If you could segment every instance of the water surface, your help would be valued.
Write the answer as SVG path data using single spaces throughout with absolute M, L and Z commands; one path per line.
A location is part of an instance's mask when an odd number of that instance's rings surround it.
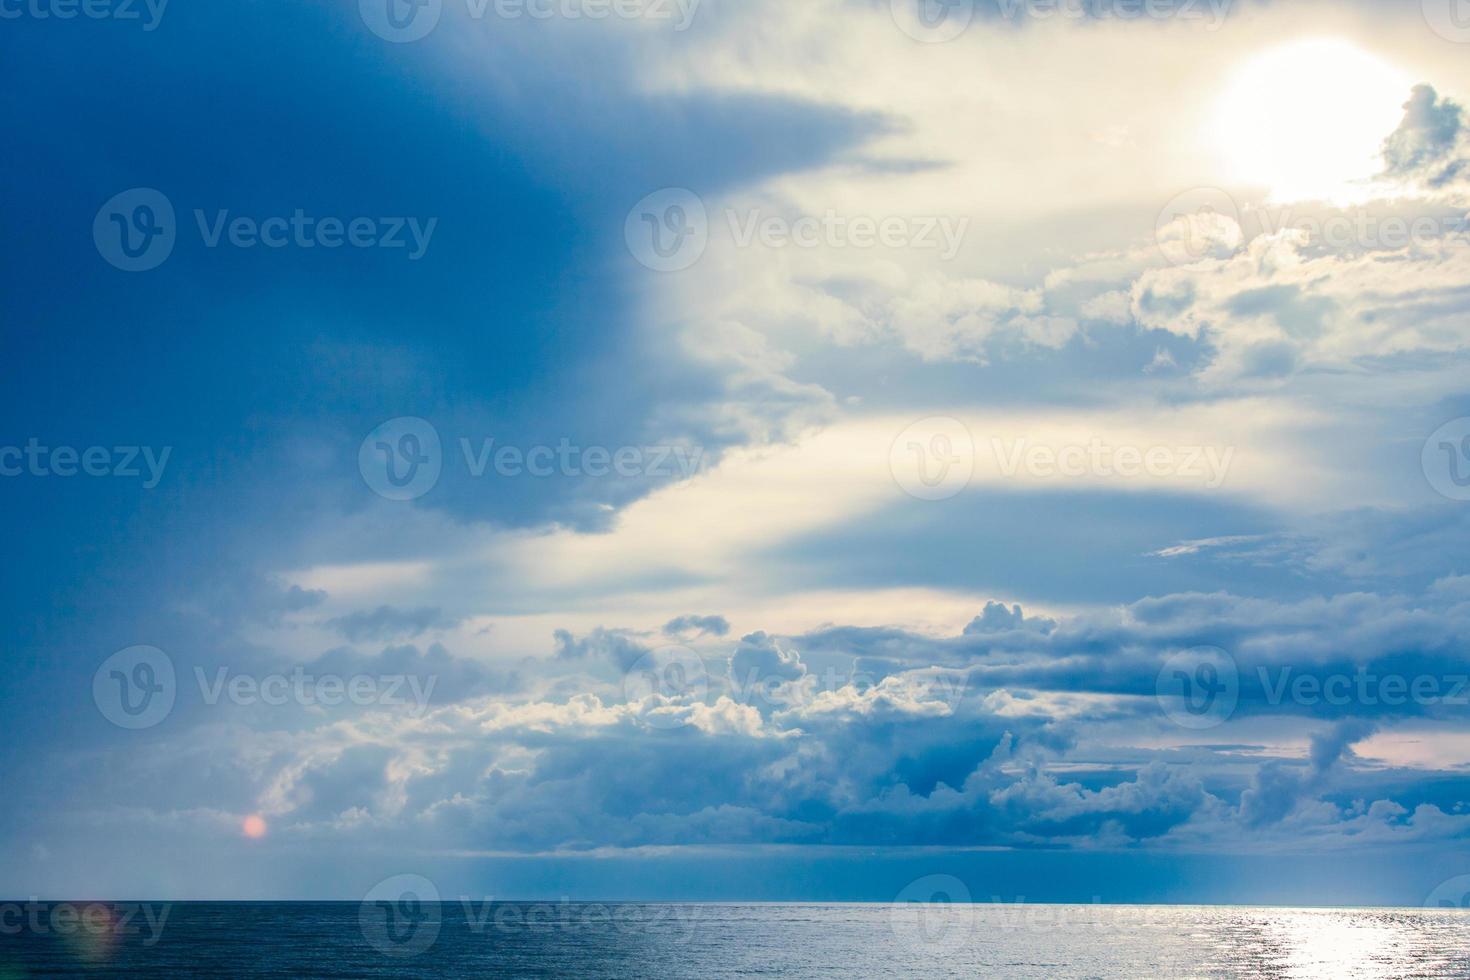
M 1168 906 L 676 904 L 462 903 L 145 903 L 0 906 L 0 980 L 59 976 L 288 978 L 475 977 L 707 978 L 764 977 L 1251 978 L 1470 978 L 1470 912 L 1452 909 L 1298 909 Z

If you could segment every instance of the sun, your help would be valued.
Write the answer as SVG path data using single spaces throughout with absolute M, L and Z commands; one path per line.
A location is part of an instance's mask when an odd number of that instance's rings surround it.
M 1316 39 L 1293 43 L 1264 52 L 1242 65 L 1225 84 L 1208 126 L 1211 143 L 1233 182 L 1268 188 L 1272 202 L 1319 200 L 1341 205 L 1367 198 L 1369 181 L 1380 172 L 1382 143 L 1399 124 L 1414 81 L 1398 68 L 1348 42 L 1337 39 Z

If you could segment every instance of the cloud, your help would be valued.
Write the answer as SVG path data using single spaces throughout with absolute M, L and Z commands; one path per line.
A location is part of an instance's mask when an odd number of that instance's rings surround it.
M 968 624 L 964 631 L 965 635 L 992 633 L 1023 629 L 1033 630 L 1044 634 L 1049 632 L 1057 625 L 1053 620 L 1042 618 L 1027 619 L 1019 604 L 1014 604 L 1008 609 L 1004 604 L 992 601 L 987 603 L 983 612 Z
M 730 632 L 730 624 L 723 616 L 715 615 L 702 616 L 690 614 L 677 617 L 664 625 L 662 630 L 666 635 L 679 636 L 690 633 L 722 637 Z
M 555 655 L 558 660 L 581 660 L 589 658 L 598 658 L 614 664 L 619 670 L 625 671 L 633 667 L 640 659 L 650 652 L 651 648 L 635 638 L 635 634 L 629 631 L 598 627 L 580 639 L 565 629 L 554 632 Z
M 324 624 L 353 642 L 380 641 L 402 638 L 414 638 L 432 630 L 450 630 L 457 626 L 459 621 L 445 615 L 441 609 L 431 607 L 400 609 L 385 604 L 371 610 L 356 612 L 330 619 Z
M 776 640 L 764 633 L 755 633 L 743 637 L 730 659 L 730 672 L 737 680 L 749 676 L 766 679 L 771 678 L 781 681 L 796 681 L 805 676 L 806 670 L 797 651 L 781 649 Z
M 1381 201 L 1282 213 L 1238 187 L 1239 213 L 1154 225 L 1176 190 L 1222 180 L 1180 134 L 1206 92 L 1265 41 L 1360 24 L 1330 5 L 1255 7 L 1218 34 L 1189 23 L 978 22 L 952 44 L 916 45 L 896 28 L 887 2 L 711 3 L 688 34 L 555 21 L 524 32 L 453 23 L 416 46 L 377 45 L 350 6 L 299 5 L 280 18 L 239 18 L 200 91 L 167 83 L 219 31 L 210 14 L 181 20 L 148 56 L 84 39 L 87 67 L 26 101 L 11 134 L 35 181 L 11 258 L 22 311 L 72 324 L 94 359 L 31 357 L 4 395 L 35 432 L 91 432 L 108 403 L 105 431 L 177 442 L 178 487 L 155 508 L 80 484 L 58 496 L 28 480 L 0 481 L 15 528 L 25 697 L 11 700 L 16 800 L 2 829 L 79 868 L 74 841 L 102 837 L 143 825 L 143 844 L 166 850 L 192 830 L 218 855 L 242 813 L 267 812 L 274 839 L 347 869 L 367 855 L 769 844 L 1250 852 L 1464 839 L 1464 708 L 1450 703 L 1344 704 L 1292 695 L 1295 681 L 1365 674 L 1450 681 L 1465 670 L 1464 508 L 1425 503 L 1417 444 L 1445 420 L 1463 415 L 1470 250 L 1454 235 L 1467 132 L 1459 104 L 1421 85 L 1386 144 Z M 374 250 L 277 256 L 182 247 L 143 289 L 106 276 L 83 292 L 53 289 L 58 270 L 98 262 L 84 233 L 93 203 L 143 180 L 164 186 L 183 218 L 199 203 L 260 215 L 295 209 L 443 216 L 431 251 L 411 269 Z M 187 689 L 164 726 L 125 742 L 85 702 L 101 653 L 145 639 L 168 647 L 187 688 L 196 668 L 434 677 L 429 711 L 201 706 Z M 1225 487 L 1008 478 L 986 464 L 993 439 L 1228 446 L 1240 454 Z M 671 445 L 703 452 L 712 465 L 688 479 L 484 479 L 469 473 L 461 447 L 496 444 Z M 675 183 L 695 189 L 711 217 L 710 247 L 685 274 L 647 276 L 621 240 L 632 203 Z M 913 500 L 896 485 L 890 447 L 907 425 L 934 414 L 962 419 L 978 440 L 974 483 L 945 502 Z M 358 467 L 361 438 L 386 418 L 431 417 L 445 447 L 443 479 L 414 503 L 379 499 Z M 735 217 L 904 219 L 954 233 L 943 249 L 737 244 L 726 233 Z M 1215 732 L 1181 729 L 1163 711 L 1156 684 L 1169 657 L 1200 644 L 1222 647 L 1238 667 L 1239 705 Z M 103 157 L 67 153 L 32 124 L 52 116 L 86 129 L 173 132 L 184 118 L 189 136 Z M 689 647 L 707 671 L 693 691 L 629 686 L 626 674 L 666 639 Z M 279 167 L 280 135 L 342 131 L 361 139 L 307 141 L 292 173 Z M 1444 92 L 1464 89 L 1454 56 L 1414 47 Z M 16 70 L 43 76 L 59 50 L 46 39 L 17 53 Z M 1442 222 L 1407 245 L 1379 235 L 1388 219 Z M 202 330 L 175 323 L 201 290 L 221 299 Z M 1336 244 L 1300 226 L 1345 220 L 1351 238 Z M 465 185 L 399 179 L 442 170 L 483 176 Z M 1113 63 L 1108 99 L 1077 98 Z M 264 299 L 256 284 L 268 258 L 281 288 Z M 106 547 L 57 550 L 58 529 Z M 221 146 L 238 148 L 238 168 L 208 167 Z M 137 335 L 162 337 L 177 356 L 159 360 Z M 156 881 L 179 861 L 135 862 Z M 106 601 L 57 600 L 81 587 Z
M 504 677 L 450 657 L 442 648 L 391 647 L 374 659 L 336 650 L 315 666 L 337 670 L 433 672 L 454 691 L 423 714 L 385 708 L 277 731 L 250 715 L 176 734 L 178 753 L 119 760 L 109 777 L 165 820 L 211 811 L 212 787 L 176 778 L 178 766 L 233 775 L 241 810 L 267 812 L 279 833 L 310 840 L 407 840 L 431 827 L 437 846 L 473 849 L 492 839 L 508 851 L 763 843 L 1187 849 L 1206 841 L 1242 852 L 1258 846 L 1334 849 L 1368 836 L 1391 840 L 1456 839 L 1470 831 L 1465 818 L 1409 795 L 1396 772 L 1355 754 L 1353 747 L 1402 720 L 1356 699 L 1344 706 L 1272 699 L 1257 670 L 1417 675 L 1453 671 L 1470 612 L 1456 578 L 1417 598 L 1364 594 L 1286 601 L 1217 594 L 1175 594 L 1053 618 L 1031 617 L 1017 604 L 989 603 L 968 628 L 950 636 L 838 626 L 787 638 L 757 631 L 730 645 L 716 636 L 700 640 L 711 683 L 680 690 L 626 690 L 621 671 L 644 648 L 633 630 L 599 628 L 581 637 L 558 632 L 559 658 L 536 660 L 534 677 Z M 1231 653 L 1239 669 L 1240 708 L 1210 740 L 1181 748 L 1156 695 L 1156 678 L 1169 656 L 1199 643 L 1217 643 Z M 1410 706 L 1433 725 L 1460 727 L 1454 707 Z M 777 697 L 742 681 L 749 674 L 771 680 Z M 1335 799 L 1349 785 L 1361 804 Z M 714 667 L 728 661 L 728 684 Z
M 375 655 L 365 655 L 351 648 L 339 648 L 328 652 L 306 666 L 309 672 L 321 674 L 330 673 L 346 678 L 359 677 L 403 677 L 417 679 L 416 689 L 427 692 L 431 706 L 493 695 L 502 695 L 517 691 L 523 684 L 523 678 L 515 671 L 489 666 L 467 658 L 453 656 L 441 643 L 435 643 L 422 650 L 414 644 L 388 645 Z
M 1279 763 L 1269 763 L 1258 770 L 1250 786 L 1242 793 L 1240 807 L 1241 819 L 1251 828 L 1279 822 L 1289 815 L 1303 800 L 1311 799 L 1314 792 L 1321 790 L 1332 771 L 1345 757 L 1351 755 L 1351 745 L 1370 736 L 1377 728 L 1372 724 L 1356 717 L 1340 720 L 1327 731 L 1314 733 L 1311 738 L 1306 770 L 1292 770 Z
M 1404 181 L 1417 181 L 1432 189 L 1440 188 L 1457 180 L 1464 171 L 1466 160 L 1462 144 L 1465 128 L 1463 108 L 1447 97 L 1441 98 L 1430 84 L 1416 85 L 1410 99 L 1405 105 L 1405 117 L 1399 128 L 1387 138 L 1384 146 L 1385 176 Z
M 1429 230 L 1421 243 L 1408 244 L 1412 218 L 1385 215 L 1379 227 L 1396 229 L 1378 241 L 1370 230 L 1359 247 L 1325 252 L 1297 227 L 1260 235 L 1228 257 L 1146 272 L 1132 286 L 1134 316 L 1142 326 L 1206 342 L 1213 351 L 1206 365 L 1195 373 L 1204 384 L 1275 383 L 1306 369 L 1349 370 L 1369 359 L 1421 352 L 1461 352 L 1470 346 L 1470 338 L 1458 309 L 1463 299 L 1463 277 L 1470 272 L 1470 250 L 1456 233 L 1457 224 L 1428 218 Z M 1350 214 L 1340 217 L 1349 223 L 1359 219 Z

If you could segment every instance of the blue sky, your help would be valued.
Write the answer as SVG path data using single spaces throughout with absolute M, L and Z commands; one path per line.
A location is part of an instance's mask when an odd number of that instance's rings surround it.
M 529 897 L 890 900 L 923 875 L 952 874 L 978 896 L 1039 900 L 1421 903 L 1443 880 L 1469 872 L 1470 419 L 1465 28 L 1438 4 L 1302 4 L 1066 5 L 961 2 L 920 21 L 906 2 L 647 2 L 596 20 L 578 3 L 535 6 L 542 18 L 445 0 L 397 32 L 373 0 L 167 6 L 63 20 L 52 2 L 3 7 L 5 216 L 0 505 L 8 517 L 3 761 L 11 804 L 0 815 L 0 894 L 355 899 L 392 874 L 426 875 L 443 893 Z

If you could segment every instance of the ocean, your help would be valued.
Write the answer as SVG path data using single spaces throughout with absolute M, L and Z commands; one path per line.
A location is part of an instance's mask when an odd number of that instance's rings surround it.
M 220 978 L 557 977 L 618 978 L 822 977 L 1189 978 L 1470 978 L 1470 912 L 1457 909 L 1292 909 L 1257 907 L 990 905 L 637 904 L 464 902 L 444 903 L 54 903 L 0 902 L 0 980 L 37 977 Z

